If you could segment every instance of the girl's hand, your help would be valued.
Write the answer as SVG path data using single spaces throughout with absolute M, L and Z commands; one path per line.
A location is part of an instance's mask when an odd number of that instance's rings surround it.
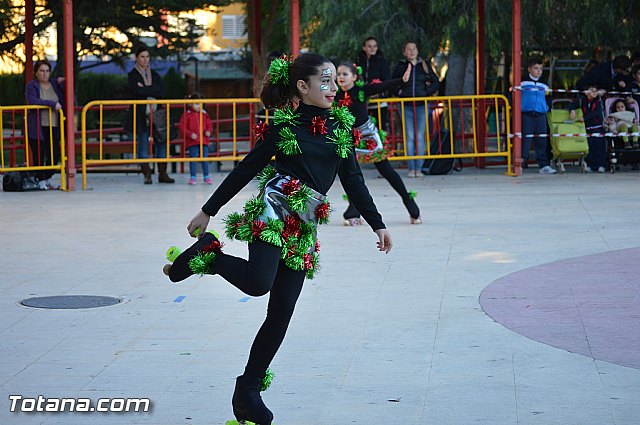
M 55 110 L 58 111 L 63 108 L 62 107 L 62 106 L 58 101 L 55 106 Z
M 377 244 L 379 251 L 383 251 L 388 254 L 391 250 L 393 245 L 390 234 L 386 229 L 380 229 L 375 231 L 378 236 L 379 240 Z
M 191 139 L 196 140 L 198 137 L 196 133 L 192 133 L 191 135 Z
M 402 77 L 403 82 L 405 82 L 405 83 L 409 81 L 411 74 L 412 67 L 413 65 L 409 62 L 404 74 Z
M 205 135 L 206 137 L 210 137 L 211 135 L 211 133 L 209 131 L 205 131 Z
M 576 117 L 576 113 L 575 110 L 571 110 L 569 114 L 569 119 L 573 121 L 575 121 Z
M 57 83 L 61 85 L 65 80 L 65 77 L 58 77 L 57 79 Z
M 204 234 L 206 230 L 209 223 L 210 216 L 200 210 L 194 217 L 187 226 L 187 230 L 191 237 L 196 237 L 195 233 L 197 228 L 201 229 L 197 237 L 200 239 Z

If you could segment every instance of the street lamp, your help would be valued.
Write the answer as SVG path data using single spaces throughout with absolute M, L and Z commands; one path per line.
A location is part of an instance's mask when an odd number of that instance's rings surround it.
M 194 62 L 195 66 L 195 78 L 196 82 L 195 84 L 196 92 L 199 92 L 199 77 L 198 66 L 199 60 L 194 56 L 190 56 L 187 60 L 187 62 Z

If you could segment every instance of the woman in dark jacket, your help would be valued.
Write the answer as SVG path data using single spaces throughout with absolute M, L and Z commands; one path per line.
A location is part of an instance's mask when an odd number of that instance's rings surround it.
M 26 103 L 30 105 L 40 105 L 50 107 L 53 111 L 33 110 L 28 111 L 27 120 L 28 140 L 33 159 L 32 165 L 36 166 L 55 165 L 60 161 L 60 130 L 59 113 L 65 100 L 63 86 L 64 78 L 51 79 L 51 64 L 45 60 L 38 60 L 34 67 L 34 75 L 35 79 L 27 83 L 25 90 Z M 36 173 L 36 177 L 39 181 L 40 189 L 46 190 L 55 188 L 49 180 L 54 174 L 54 170 L 43 170 Z
M 376 38 L 372 37 L 368 37 L 363 44 L 361 53 L 360 51 L 355 60 L 355 65 L 360 67 L 362 71 L 361 77 L 365 84 L 373 84 L 383 82 L 391 79 L 391 74 L 388 61 L 384 57 L 382 52 L 378 47 L 378 42 Z M 379 103 L 382 128 L 389 132 L 388 121 L 388 104 L 385 102 Z M 368 104 L 369 114 L 377 119 L 378 115 L 378 104 Z M 387 92 L 382 92 L 371 97 L 387 97 Z
M 412 69 L 410 79 L 400 86 L 399 96 L 406 98 L 433 96 L 438 90 L 440 85 L 439 80 L 430 65 L 424 59 L 420 59 L 416 42 L 409 41 L 404 44 L 403 51 L 406 60 L 398 62 L 393 73 L 393 78 L 401 77 L 409 65 Z M 409 156 L 415 155 L 420 156 L 425 154 L 425 138 L 427 113 L 431 122 L 431 111 L 425 111 L 426 102 L 405 102 L 403 108 L 406 139 L 406 151 Z M 408 160 L 409 177 L 422 177 L 421 166 L 424 160 Z

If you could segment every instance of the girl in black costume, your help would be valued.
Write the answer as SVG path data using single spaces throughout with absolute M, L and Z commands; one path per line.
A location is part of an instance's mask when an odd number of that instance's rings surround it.
M 344 61 L 338 68 L 338 84 L 341 89 L 336 97 L 336 101 L 339 106 L 347 106 L 355 117 L 355 127 L 359 133 L 359 146 L 356 146 L 356 152 L 360 154 L 365 161 L 371 161 L 379 172 L 400 196 L 409 213 L 411 224 L 422 224 L 420 210 L 415 202 L 413 193 L 408 192 L 401 178 L 391 165 L 387 158 L 387 151 L 384 144 L 385 132 L 379 132 L 367 113 L 367 98 L 373 94 L 382 92 L 398 86 L 403 82 L 408 82 L 411 70 L 409 66 L 401 78 L 394 79 L 374 84 L 364 84 L 358 77 L 358 71 L 355 65 Z M 350 201 L 349 206 L 343 215 L 346 225 L 354 225 L 361 224 L 359 211 Z
M 218 274 L 249 296 L 259 296 L 270 293 L 267 316 L 253 343 L 244 373 L 237 378 L 232 402 L 234 414 L 238 420 L 246 420 L 259 424 L 271 424 L 274 415 L 264 404 L 260 396 L 262 380 L 284 337 L 305 277 L 312 278 L 317 266 L 319 245 L 316 239 L 316 226 L 327 222 L 330 209 L 326 194 L 338 175 L 346 192 L 378 237 L 378 249 L 387 253 L 392 249 L 392 241 L 365 185 L 354 151 L 353 130 L 354 118 L 346 108 L 331 107 L 337 90 L 335 67 L 326 57 L 306 52 L 292 61 L 285 57 L 274 60 L 269 69 L 260 97 L 266 108 L 278 108 L 269 124 L 260 123 L 255 127 L 256 145 L 221 184 L 187 226 L 190 235 L 199 237 L 198 241 L 178 257 L 165 271 L 173 282 L 181 281 L 194 274 Z M 250 181 L 258 175 L 260 194 L 246 202 L 243 213 L 231 213 L 225 220 L 227 237 L 248 242 L 248 260 L 224 254 L 221 249 L 223 244 L 211 233 L 205 231 L 210 219 Z M 265 168 L 275 154 L 275 168 Z M 294 101 L 300 101 L 296 109 L 292 107 Z

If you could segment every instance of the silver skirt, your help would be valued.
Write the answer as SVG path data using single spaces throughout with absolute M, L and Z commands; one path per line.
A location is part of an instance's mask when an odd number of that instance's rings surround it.
M 373 139 L 376 143 L 376 147 L 371 150 L 368 149 L 354 148 L 357 153 L 365 154 L 375 152 L 382 149 L 384 147 L 377 128 L 369 117 L 366 122 L 360 126 L 356 128 L 361 134 L 361 139 L 366 140 Z

